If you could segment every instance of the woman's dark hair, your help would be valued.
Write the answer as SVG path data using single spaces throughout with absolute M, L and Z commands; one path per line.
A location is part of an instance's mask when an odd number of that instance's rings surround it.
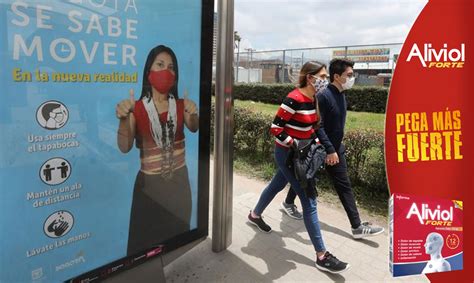
M 307 75 L 315 75 L 320 72 L 323 68 L 326 68 L 326 65 L 317 61 L 307 61 L 302 67 L 300 71 L 298 84 L 300 88 L 306 87 L 307 85 Z M 315 126 L 317 130 L 320 126 L 321 121 L 320 116 L 319 106 L 318 104 L 317 97 L 315 97 L 315 103 L 316 113 L 319 118 Z
M 152 87 L 148 79 L 149 72 L 155 59 L 160 53 L 165 52 L 171 56 L 174 68 L 175 76 L 175 83 L 171 89 L 170 88 L 170 93 L 174 95 L 175 99 L 179 99 L 178 90 L 178 83 L 179 79 L 178 64 L 176 56 L 172 49 L 166 46 L 162 45 L 158 45 L 151 50 L 148 55 L 145 66 L 144 65 L 143 77 L 142 90 L 140 100 L 146 97 L 150 99 L 152 98 Z
M 318 73 L 324 68 L 326 68 L 326 65 L 317 61 L 307 61 L 302 67 L 300 71 L 298 85 L 301 88 L 306 87 L 307 83 L 307 75 L 314 75 Z

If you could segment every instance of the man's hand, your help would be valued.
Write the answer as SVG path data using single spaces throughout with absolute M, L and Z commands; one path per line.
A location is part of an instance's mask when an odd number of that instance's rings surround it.
M 293 139 L 292 144 L 291 142 L 291 146 L 296 152 L 298 149 L 298 141 L 297 139 Z
M 328 154 L 326 158 L 326 164 L 330 165 L 331 166 L 335 165 L 339 163 L 339 158 L 337 153 L 335 151 L 334 153 Z

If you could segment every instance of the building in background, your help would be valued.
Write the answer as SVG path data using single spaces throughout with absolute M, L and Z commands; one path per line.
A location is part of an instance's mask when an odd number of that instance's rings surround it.
M 389 86 L 398 55 L 401 49 L 402 43 L 390 44 L 359 46 L 327 47 L 321 47 L 297 49 L 258 51 L 251 49 L 245 49 L 247 52 L 240 52 L 238 63 L 239 73 L 238 82 L 285 83 L 296 83 L 298 80 L 299 71 L 304 63 L 311 60 L 315 60 L 328 65 L 331 60 L 335 58 L 349 58 L 355 62 L 354 68 L 356 76 L 356 85 L 367 86 Z M 261 81 L 256 81 L 251 79 L 248 73 L 252 73 L 255 68 L 261 70 Z

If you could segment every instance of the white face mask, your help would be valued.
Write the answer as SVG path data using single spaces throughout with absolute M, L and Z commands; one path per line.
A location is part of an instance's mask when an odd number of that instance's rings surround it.
M 343 90 L 347 90 L 352 88 L 354 84 L 355 80 L 355 78 L 353 77 L 349 78 L 346 78 L 346 82 L 342 84 L 341 85 L 343 89 Z
M 312 83 L 312 84 L 315 89 L 315 93 L 317 93 L 324 89 L 328 86 L 329 83 L 327 79 L 322 79 L 318 77 L 313 77 L 316 79 L 314 83 Z
M 54 121 L 55 119 L 58 123 L 62 122 L 63 118 L 64 118 L 63 114 L 57 114 L 55 118 L 54 116 Z

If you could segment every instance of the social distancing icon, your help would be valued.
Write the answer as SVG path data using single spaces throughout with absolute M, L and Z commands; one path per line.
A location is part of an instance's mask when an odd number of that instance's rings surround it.
M 55 157 L 48 160 L 41 166 L 39 174 L 42 181 L 49 185 L 57 185 L 62 183 L 66 181 L 69 177 L 72 169 L 70 163 L 65 159 L 59 157 Z
M 61 102 L 52 100 L 42 103 L 37 110 L 36 116 L 38 124 L 42 127 L 49 130 L 54 130 L 62 128 L 67 122 L 69 117 L 69 113 L 67 108 Z

